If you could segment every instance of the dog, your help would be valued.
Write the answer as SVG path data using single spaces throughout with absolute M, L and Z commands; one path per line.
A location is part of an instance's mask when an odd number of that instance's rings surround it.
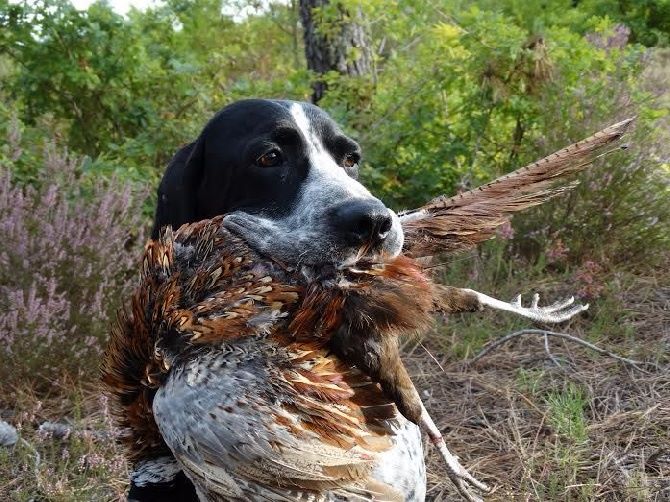
M 403 232 L 398 215 L 370 193 L 357 179 L 362 149 L 322 109 L 308 103 L 282 100 L 249 99 L 236 102 L 224 108 L 209 121 L 198 138 L 178 151 L 169 164 L 158 188 L 158 201 L 151 238 L 157 238 L 164 227 L 170 226 L 175 229 L 184 224 L 224 215 L 223 224 L 228 230 L 242 237 L 255 249 L 290 267 L 307 266 L 338 269 L 349 267 L 363 259 L 393 258 L 401 252 L 403 245 Z M 395 446 L 385 454 L 384 460 L 374 474 L 377 480 L 395 487 L 409 501 L 419 501 L 425 498 L 426 477 L 420 431 L 413 423 L 403 421 L 395 437 Z M 196 491 L 172 458 L 162 457 L 136 465 L 131 476 L 130 500 L 197 500 Z
M 152 236 L 157 238 L 160 228 L 169 225 L 176 229 L 182 224 L 226 214 L 224 226 L 240 235 L 261 253 L 271 253 L 274 258 L 284 262 L 311 265 L 329 263 L 337 267 L 349 266 L 367 253 L 372 255 L 396 256 L 402 248 L 403 234 L 398 216 L 370 193 L 357 179 L 361 152 L 360 146 L 344 134 L 336 123 L 322 110 L 310 104 L 289 101 L 252 99 L 236 102 L 221 110 L 205 127 L 199 138 L 179 151 L 169 165 L 158 190 L 158 204 Z

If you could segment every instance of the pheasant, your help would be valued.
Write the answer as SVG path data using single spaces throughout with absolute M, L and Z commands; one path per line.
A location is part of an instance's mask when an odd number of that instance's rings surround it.
M 398 336 L 427 329 L 435 311 L 476 311 L 486 306 L 509 311 L 540 321 L 559 323 L 588 307 L 572 305 L 572 299 L 542 308 L 536 296 L 528 309 L 517 299 L 509 304 L 472 290 L 434 285 L 421 264 L 431 255 L 468 249 L 489 238 L 513 213 L 539 204 L 575 186 L 554 181 L 587 167 L 597 150 L 620 138 L 631 121 L 626 119 L 585 140 L 479 188 L 450 198 L 440 197 L 418 209 L 400 214 L 405 240 L 402 256 L 377 263 L 360 262 L 343 270 L 294 268 L 260 254 L 222 225 L 223 216 L 169 230 L 146 246 L 140 284 L 126 309 L 121 312 L 104 359 L 103 380 L 111 394 L 131 461 L 172 454 L 195 484 L 202 500 L 403 500 L 403 495 L 377 475 L 380 461 L 392 449 L 398 410 L 406 419 L 422 426 L 447 462 L 450 477 L 465 498 L 477 501 L 473 488 L 486 492 L 487 486 L 472 477 L 449 451 L 420 399 L 399 356 Z

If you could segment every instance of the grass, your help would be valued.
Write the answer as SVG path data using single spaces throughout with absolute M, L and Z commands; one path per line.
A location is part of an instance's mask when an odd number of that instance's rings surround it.
M 585 392 L 574 383 L 569 382 L 566 389 L 558 391 L 552 391 L 547 394 L 545 401 L 548 414 L 548 421 L 555 433 L 565 439 L 569 446 L 578 446 L 584 443 L 587 439 L 585 409 L 587 402 Z
M 90 501 L 121 500 L 125 491 L 128 474 L 127 466 L 120 447 L 115 442 L 113 425 L 107 409 L 106 401 L 92 384 L 83 385 L 68 378 L 64 377 L 52 383 L 51 392 L 39 395 L 34 392 L 35 383 L 26 382 L 3 393 L 2 408 L 2 418 L 11 423 L 18 429 L 22 440 L 11 448 L 0 448 L 0 500 L 29 501 Z M 40 426 L 46 422 L 56 422 L 65 426 L 55 431 L 40 430 Z

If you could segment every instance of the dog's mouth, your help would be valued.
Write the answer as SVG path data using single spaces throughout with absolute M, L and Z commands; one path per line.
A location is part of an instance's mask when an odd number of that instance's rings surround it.
M 337 265 L 337 269 L 341 270 L 361 268 L 364 269 L 372 267 L 376 265 L 382 265 L 395 257 L 396 256 L 385 252 L 378 246 L 374 245 L 371 241 L 362 245 L 353 253 L 344 259 Z
M 311 277 L 331 277 L 343 271 L 352 270 L 366 270 L 389 261 L 397 256 L 399 252 L 398 246 L 389 249 L 381 243 L 370 239 L 357 246 L 353 246 L 340 237 L 322 232 L 287 228 L 279 222 L 237 211 L 226 216 L 223 221 L 224 227 L 234 234 L 244 239 L 251 248 L 287 269 L 307 271 Z

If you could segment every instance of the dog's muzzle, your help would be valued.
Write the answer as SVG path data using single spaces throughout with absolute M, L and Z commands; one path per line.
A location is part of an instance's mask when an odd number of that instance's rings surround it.
M 374 198 L 367 199 L 356 199 L 343 202 L 331 209 L 329 218 L 332 234 L 342 241 L 343 248 L 354 249 L 354 254 L 349 259 L 345 259 L 343 265 L 347 265 L 352 261 L 356 261 L 365 256 L 370 257 L 374 256 L 391 257 L 395 256 L 400 252 L 403 241 L 403 234 L 397 216 L 380 201 Z
M 392 218 L 388 209 L 379 201 L 375 199 L 358 199 L 344 203 L 333 208 L 331 221 L 335 235 L 341 236 L 346 244 L 353 247 L 360 247 L 365 246 L 374 249 L 380 247 L 388 237 L 392 227 Z

